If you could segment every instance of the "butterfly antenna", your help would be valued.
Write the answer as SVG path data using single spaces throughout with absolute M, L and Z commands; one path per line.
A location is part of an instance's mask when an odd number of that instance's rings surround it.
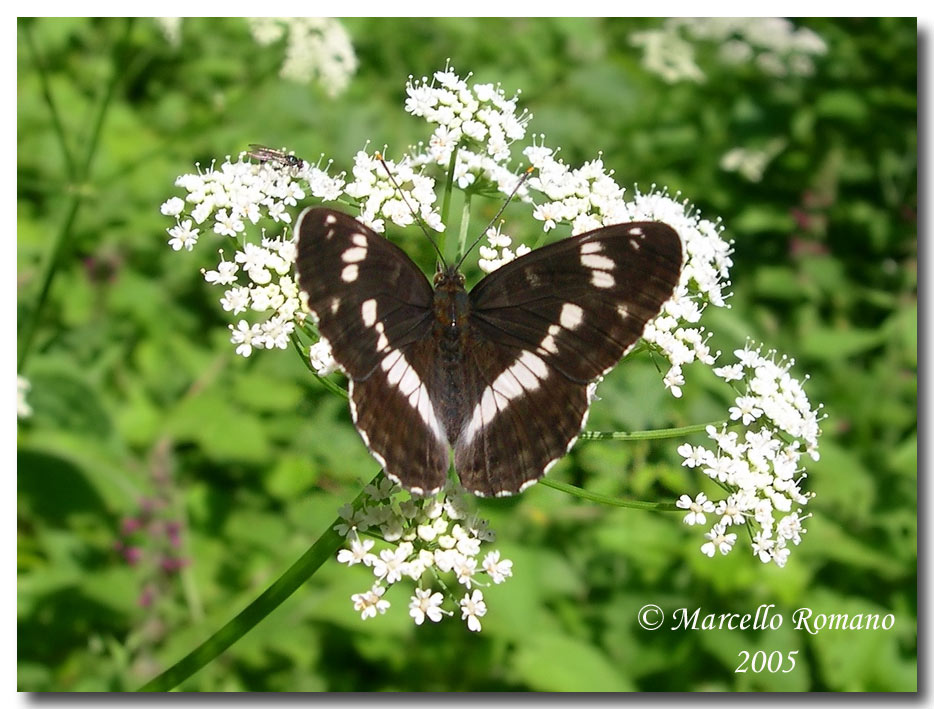
M 442 253 L 433 237 L 432 237 L 420 216 L 412 207 L 383 157 L 381 153 L 376 152 L 375 157 L 381 164 L 398 193 L 401 198 L 409 209 L 424 234 L 434 248 L 439 258 L 441 264 L 446 268 L 447 264 Z
M 465 251 L 458 261 L 455 268 L 459 269 L 468 254 L 477 246 L 484 236 L 500 217 L 508 205 L 528 178 L 535 168 L 530 166 L 521 177 L 497 213 L 487 226 L 481 232 L 475 241 Z

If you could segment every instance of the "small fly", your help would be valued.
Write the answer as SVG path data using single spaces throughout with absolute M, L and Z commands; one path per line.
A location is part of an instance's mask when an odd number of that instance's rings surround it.
M 265 146 L 257 144 L 250 144 L 246 155 L 263 163 L 268 162 L 274 162 L 284 167 L 293 168 L 301 168 L 305 161 L 298 156 Z

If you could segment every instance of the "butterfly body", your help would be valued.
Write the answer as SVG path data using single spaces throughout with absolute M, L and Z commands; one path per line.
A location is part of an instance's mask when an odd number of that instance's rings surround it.
M 467 292 L 463 275 L 450 266 L 438 272 L 432 285 L 402 250 L 346 214 L 324 208 L 307 209 L 297 222 L 299 285 L 337 362 L 348 376 L 352 418 L 365 443 L 389 476 L 415 492 L 430 493 L 444 485 L 454 449 L 454 467 L 464 487 L 480 495 L 515 494 L 542 476 L 572 446 L 585 422 L 595 384 L 632 346 L 672 293 L 681 273 L 681 241 L 671 228 L 655 221 L 611 226 L 551 244 L 506 264 Z

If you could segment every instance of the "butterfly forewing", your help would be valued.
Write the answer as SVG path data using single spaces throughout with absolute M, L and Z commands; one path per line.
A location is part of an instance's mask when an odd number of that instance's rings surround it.
M 672 294 L 680 276 L 682 253 L 681 240 L 672 228 L 659 222 L 636 222 L 603 228 L 547 245 L 509 263 L 486 277 L 471 291 L 472 321 L 478 333 L 502 345 L 532 352 L 571 379 L 583 382 L 591 381 L 611 369 L 643 333 L 646 323 L 655 317 Z
M 346 214 L 323 208 L 313 208 L 302 213 L 296 225 L 299 236 L 297 260 L 299 287 L 307 296 L 308 305 L 318 323 L 319 330 L 331 346 L 335 360 L 352 379 L 366 378 L 389 352 L 426 337 L 433 297 L 433 291 L 425 276 L 399 248 Z

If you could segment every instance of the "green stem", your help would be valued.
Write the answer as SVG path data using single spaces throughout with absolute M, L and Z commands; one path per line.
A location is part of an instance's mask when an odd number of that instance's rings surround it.
M 446 236 L 453 190 L 454 176 L 458 151 L 458 147 L 455 146 L 448 164 L 444 190 L 442 201 L 441 216 L 441 220 L 445 227 L 445 231 L 441 232 L 438 240 L 441 253 L 444 253 L 445 249 Z
M 68 180 L 73 182 L 76 178 L 76 166 L 67 139 L 63 123 L 52 95 L 45 66 L 40 56 L 31 28 L 31 20 L 25 20 L 19 24 L 25 37 L 27 49 L 37 70 L 42 93 L 51 116 L 54 132 L 58 141 L 65 165 Z
M 230 621 L 198 647 L 138 690 L 142 692 L 162 692 L 171 690 L 189 678 L 230 647 L 286 600 L 328 560 L 332 558 L 345 539 L 333 529 L 342 519 L 336 518 L 325 532 L 302 556 L 255 600 Z M 362 490 L 352 503 L 356 509 L 364 495 Z
M 654 511 L 674 511 L 678 509 L 674 503 L 656 503 L 643 501 L 627 500 L 591 492 L 576 486 L 542 477 L 538 483 L 580 498 L 612 506 Z
M 705 431 L 708 426 L 720 427 L 725 423 L 732 426 L 735 422 L 714 421 L 707 423 L 673 428 L 628 432 L 617 432 L 585 431 L 580 434 L 579 440 L 583 441 L 590 440 L 651 440 L 671 438 L 677 438 L 682 436 Z
M 470 218 L 470 211 L 472 196 L 471 192 L 464 192 L 464 201 L 459 229 L 458 248 L 455 263 L 459 261 L 464 255 L 467 234 L 469 230 Z
M 325 388 L 343 398 L 348 400 L 348 395 L 347 391 L 325 377 L 320 376 L 311 365 L 306 352 L 302 350 L 302 345 L 297 336 L 293 333 L 290 339 L 300 358 L 306 367 Z
M 51 288 L 78 212 L 85 196 L 84 191 L 75 187 L 66 210 L 66 215 L 44 266 L 38 297 L 31 311 L 27 314 L 19 340 L 17 371 L 22 372 L 37 331 L 41 316 L 46 306 Z M 119 53 L 126 46 L 133 23 L 133 19 L 128 19 L 124 35 L 116 46 L 112 76 L 102 95 L 88 140 L 86 153 L 83 162 L 76 173 L 77 183 L 81 184 L 87 181 L 110 103 L 116 88 L 128 63 Z

